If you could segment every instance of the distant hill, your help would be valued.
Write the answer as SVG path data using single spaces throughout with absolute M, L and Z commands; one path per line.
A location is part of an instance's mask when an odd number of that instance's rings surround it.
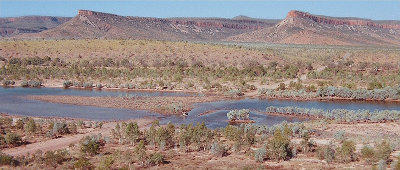
M 64 23 L 71 19 L 71 17 L 62 17 L 40 16 L 25 16 L 23 17 L 1 18 L 0 19 L 0 35 L 1 37 L 5 37 L 12 36 L 25 33 L 35 33 L 50 29 L 58 26 L 59 25 Z
M 169 18 L 165 19 L 161 18 L 134 17 L 126 16 L 120 16 L 106 13 L 84 10 L 79 10 L 77 16 L 55 28 L 34 34 L 26 34 L 21 37 L 42 38 L 99 38 L 122 39 L 146 39 L 169 40 L 220 40 L 231 36 L 266 28 L 274 25 L 279 21 L 269 20 L 254 20 L 252 19 L 240 20 L 217 18 Z
M 392 45 L 390 46 L 400 45 L 400 21 L 375 21 L 366 19 L 354 18 L 339 18 L 309 14 L 309 13 L 298 11 L 290 11 L 285 19 L 280 22 L 273 27 L 266 28 L 259 30 L 229 37 L 225 41 L 250 42 L 267 42 L 274 43 L 297 44 L 315 44 L 338 45 Z

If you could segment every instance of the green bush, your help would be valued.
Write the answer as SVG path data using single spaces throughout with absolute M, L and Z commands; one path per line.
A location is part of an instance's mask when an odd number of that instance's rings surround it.
M 374 79 L 376 80 L 374 80 L 368 84 L 368 85 L 367 89 L 370 90 L 379 89 L 383 88 L 383 85 L 379 82 L 377 81 L 379 80 Z
M 77 128 L 77 126 L 75 122 L 71 122 L 70 124 L 69 122 L 67 129 L 68 127 L 69 132 L 72 134 L 77 134 L 78 133 Z
M 136 122 L 133 123 L 131 122 L 126 125 L 124 133 L 125 133 L 125 137 L 131 142 L 131 145 L 135 145 L 134 144 L 138 138 L 141 133 L 138 126 Z
M 355 150 L 356 150 L 354 142 L 350 141 L 343 141 L 341 147 L 337 148 L 336 152 L 337 156 L 335 157 L 337 157 L 339 161 L 347 163 L 355 160 L 356 159 Z
M 80 148 L 82 153 L 88 154 L 93 156 L 94 155 L 98 154 L 101 148 L 105 143 L 104 142 L 101 138 L 101 135 L 94 135 L 92 136 L 87 136 L 82 139 L 80 143 L 81 143 L 81 147 Z
M 390 143 L 386 141 L 388 140 L 383 140 L 381 143 L 376 146 L 376 156 L 377 160 L 385 160 L 383 161 L 388 162 L 389 160 L 390 154 L 392 153 L 393 149 L 390 145 Z
M 255 149 L 254 155 L 254 159 L 255 157 L 256 162 L 261 162 L 259 163 L 263 162 L 266 156 L 266 150 L 263 146 L 262 148 L 260 148 L 256 150 Z
M 70 132 L 70 131 L 67 124 L 63 122 L 57 122 L 55 123 L 54 124 L 52 129 L 52 133 L 55 135 L 60 135 L 69 134 Z
M 375 152 L 373 148 L 368 145 L 364 145 L 362 149 L 361 150 L 361 158 L 365 160 L 366 163 L 371 164 L 373 162 L 375 162 Z
M 10 165 L 12 166 L 16 166 L 18 165 L 18 161 L 14 159 L 14 157 L 9 155 L 3 154 L 5 153 L 0 152 L 0 166 Z
M 5 139 L 6 143 L 9 145 L 17 146 L 21 144 L 22 143 L 22 139 L 21 138 L 18 134 L 11 132 L 10 132 L 6 134 Z
M 107 170 L 112 169 L 112 166 L 114 163 L 115 162 L 113 157 L 112 156 L 108 156 L 104 158 L 101 162 L 99 167 L 98 168 L 98 169 L 102 169 Z
M 30 133 L 35 133 L 38 129 L 38 128 L 33 118 L 28 118 L 28 120 L 25 125 L 24 128 L 25 132 Z
M 289 146 L 290 142 L 289 138 L 280 132 L 282 131 L 278 129 L 276 131 L 275 129 L 274 135 L 270 141 L 269 139 L 268 146 L 268 157 L 274 160 L 286 160 L 291 157 L 291 150 Z
M 163 155 L 161 153 L 157 152 L 153 154 L 150 156 L 150 165 L 159 165 L 163 163 L 164 161 Z
M 79 169 L 86 170 L 93 169 L 93 165 L 89 162 L 89 160 L 83 157 L 80 158 L 74 162 L 73 168 L 75 169 Z
M 63 163 L 63 162 L 67 160 L 67 156 L 69 155 L 67 151 L 65 150 L 59 150 L 55 151 L 48 151 L 44 154 L 43 159 L 44 163 L 48 166 L 51 166 L 55 168 L 59 165 Z
M 318 156 L 319 159 L 324 160 L 328 163 L 332 163 L 335 159 L 335 151 L 332 146 L 333 145 L 328 145 L 326 146 L 320 147 L 317 152 Z
M 145 148 L 143 140 L 141 140 L 135 148 L 134 151 L 136 155 L 137 160 L 140 162 L 141 162 L 142 165 L 144 165 L 144 163 L 147 159 L 147 157 L 146 148 Z
M 27 81 L 22 81 L 20 85 L 22 87 L 29 87 L 29 85 Z
M 15 85 L 15 81 L 9 80 L 3 80 L 2 83 L 3 86 L 6 86 Z
M 22 119 L 18 119 L 16 122 L 15 128 L 16 127 L 18 129 L 22 129 L 20 130 L 24 129 L 24 123 Z
M 229 112 L 227 114 L 228 119 L 232 121 L 239 120 L 247 120 L 249 119 L 250 111 L 249 109 L 242 109 L 240 110 L 232 110 Z
M 69 80 L 65 80 L 63 83 L 63 87 L 66 88 L 68 88 L 72 86 L 73 84 L 73 82 Z
M 5 144 L 6 146 L 6 141 L 4 137 L 2 137 L 4 136 L 0 134 L 0 148 L 4 146 Z

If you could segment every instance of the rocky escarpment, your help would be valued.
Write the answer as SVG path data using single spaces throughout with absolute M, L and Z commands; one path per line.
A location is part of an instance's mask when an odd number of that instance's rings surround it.
M 334 45 L 354 45 L 358 46 L 363 45 L 373 45 L 396 46 L 400 45 L 400 22 L 396 21 L 375 21 L 366 19 L 352 18 L 339 18 L 316 15 L 299 11 L 290 11 L 285 19 L 280 22 L 273 27 L 267 28 L 229 37 L 225 40 L 229 41 L 250 42 L 262 42 L 292 44 L 311 44 Z
M 310 19 L 318 23 L 328 24 L 337 25 L 361 26 L 373 27 L 387 29 L 400 29 L 400 24 L 383 24 L 377 23 L 371 20 L 362 19 L 344 18 L 335 18 L 323 16 L 313 15 L 309 13 L 300 11 L 293 10 L 288 13 L 287 17 L 291 17 L 304 18 Z
M 79 10 L 78 15 L 66 23 L 54 29 L 46 31 L 39 34 L 31 35 L 40 38 L 107 38 L 130 39 L 148 39 L 171 40 L 220 40 L 230 36 L 265 28 L 275 25 L 278 21 L 274 20 L 254 20 L 250 18 L 241 20 L 220 18 L 160 18 L 142 17 L 122 16 L 106 13 L 87 10 Z

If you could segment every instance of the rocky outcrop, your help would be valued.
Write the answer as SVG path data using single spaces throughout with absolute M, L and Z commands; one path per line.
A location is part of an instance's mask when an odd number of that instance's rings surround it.
M 371 20 L 360 19 L 344 18 L 336 18 L 321 16 L 316 15 L 312 15 L 312 14 L 300 11 L 293 10 L 288 13 L 287 17 L 298 18 L 304 18 L 313 20 L 315 22 L 327 24 L 338 25 L 360 26 L 364 26 L 380 28 L 387 29 L 400 29 L 400 25 L 396 24 L 380 24 L 375 22 Z
M 202 28 L 216 28 L 220 29 L 224 28 L 233 29 L 244 29 L 253 30 L 260 29 L 271 26 L 276 23 L 270 23 L 248 19 L 249 20 L 238 20 L 222 19 L 218 18 L 214 19 L 190 18 L 170 18 L 172 19 L 166 18 L 167 19 L 162 18 L 140 17 L 135 17 L 127 16 L 125 18 L 133 22 L 140 22 L 144 23 L 148 22 L 155 23 L 181 25 L 194 26 Z M 87 10 L 79 10 L 77 15 L 84 16 L 93 16 L 112 17 L 117 15 Z
M 374 46 L 396 46 L 400 45 L 400 21 L 375 21 L 366 19 L 354 18 L 340 18 L 315 15 L 299 11 L 290 11 L 285 19 L 273 27 L 267 28 L 229 37 L 225 41 L 250 42 L 263 42 L 272 43 L 295 44 L 310 44 L 333 45 L 350 45 L 361 46 L 365 45 Z

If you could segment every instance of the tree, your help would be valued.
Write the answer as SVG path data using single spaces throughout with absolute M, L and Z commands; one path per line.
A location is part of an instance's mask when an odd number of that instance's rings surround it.
M 135 142 L 138 138 L 141 133 L 138 126 L 136 122 L 132 123 L 131 121 L 130 123 L 128 123 L 125 129 L 125 135 L 127 139 L 131 142 L 131 145 L 134 145 Z
M 28 118 L 28 120 L 25 125 L 24 130 L 28 133 L 35 133 L 37 129 L 37 126 L 34 120 L 32 119 L 34 118 Z
M 289 147 L 290 141 L 288 137 L 282 134 L 280 129 L 276 129 L 278 130 L 275 130 L 273 138 L 268 142 L 268 152 L 270 155 L 268 156 L 272 159 L 280 161 L 280 160 L 284 160 L 288 159 L 291 155 L 291 150 Z
M 80 148 L 82 153 L 84 153 L 88 154 L 92 156 L 98 154 L 101 148 L 104 144 L 104 142 L 101 138 L 101 135 L 94 135 L 92 136 L 88 136 L 84 137 L 81 141 L 81 148 Z
M 144 163 L 146 160 L 147 159 L 146 148 L 145 148 L 143 140 L 141 140 L 135 148 L 134 151 L 139 162 L 140 161 L 143 167 Z
M 337 156 L 340 161 L 347 163 L 355 160 L 356 159 L 355 150 L 356 150 L 354 142 L 350 141 L 344 141 L 341 146 L 341 147 L 338 148 L 336 152 L 338 156 Z

